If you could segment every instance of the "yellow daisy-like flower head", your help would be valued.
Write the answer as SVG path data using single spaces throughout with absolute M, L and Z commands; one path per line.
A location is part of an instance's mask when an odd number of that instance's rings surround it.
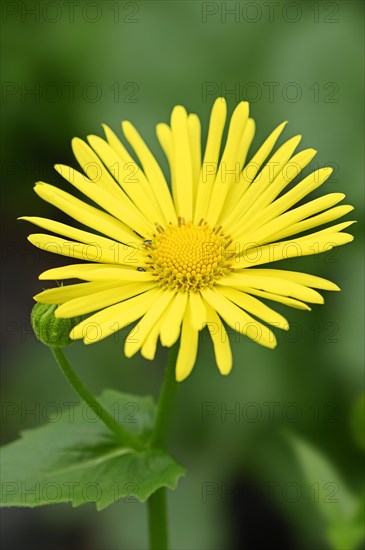
M 324 303 L 321 294 L 315 289 L 340 290 L 335 284 L 322 278 L 304 273 L 259 266 L 283 259 L 320 253 L 351 241 L 353 236 L 342 231 L 354 222 L 330 223 L 353 210 L 351 206 L 338 204 L 346 196 L 341 193 L 330 193 L 298 206 L 294 206 L 327 180 L 332 171 L 329 167 L 316 170 L 294 185 L 293 181 L 312 160 L 317 151 L 309 149 L 294 153 L 302 137 L 295 136 L 273 151 L 286 123 L 280 124 L 247 163 L 246 159 L 255 131 L 255 123 L 249 116 L 248 102 L 240 102 L 230 120 L 226 142 L 221 143 L 227 115 L 225 99 L 218 98 L 212 109 L 206 145 L 202 153 L 199 117 L 178 106 L 173 109 L 170 125 L 157 124 L 157 136 L 170 165 L 171 190 L 159 165 L 137 130 L 128 122 L 122 123 L 123 133 L 136 155 L 136 160 L 109 127 L 104 126 L 106 140 L 91 134 L 87 143 L 77 138 L 73 140 L 73 150 L 82 172 L 59 164 L 55 168 L 67 181 L 96 205 L 91 205 L 56 187 L 42 182 L 36 183 L 35 190 L 39 196 L 94 232 L 38 217 L 23 218 L 54 234 L 34 234 L 29 237 L 30 242 L 41 249 L 85 261 L 49 270 L 40 275 L 40 279 L 56 280 L 79 279 L 83 282 L 46 290 L 34 296 L 39 303 L 60 304 L 55 313 L 56 317 L 67 318 L 93 313 L 71 330 L 71 339 L 82 339 L 87 344 L 97 342 L 135 321 L 140 320 L 126 339 L 125 353 L 129 358 L 139 350 L 145 358 L 154 359 L 158 338 L 164 346 L 170 347 L 181 337 L 175 377 L 180 381 L 189 375 L 196 361 L 199 333 L 206 326 L 212 338 L 218 368 L 222 374 L 228 374 L 232 366 L 232 355 L 224 324 L 269 348 L 276 347 L 276 337 L 267 324 L 287 331 L 289 322 L 261 299 L 279 302 L 295 308 L 310 309 L 307 303 Z

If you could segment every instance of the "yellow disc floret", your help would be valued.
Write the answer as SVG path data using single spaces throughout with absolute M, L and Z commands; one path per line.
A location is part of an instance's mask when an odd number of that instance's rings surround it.
M 155 275 L 162 287 L 183 291 L 197 291 L 202 288 L 213 286 L 219 278 L 227 275 L 231 267 L 229 260 L 233 255 L 227 252 L 227 247 L 231 244 L 231 240 L 222 233 L 221 226 L 211 229 L 208 224 L 201 222 L 198 226 L 190 222 L 185 223 L 184 218 L 179 218 L 179 225 L 170 225 L 165 228 L 157 227 L 157 232 L 152 241 L 147 241 L 147 245 L 149 261 L 147 263 L 146 269 Z

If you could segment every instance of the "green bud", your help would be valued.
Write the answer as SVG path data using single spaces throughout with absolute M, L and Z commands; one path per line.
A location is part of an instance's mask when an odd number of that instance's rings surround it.
M 36 337 L 44 344 L 51 347 L 64 347 L 74 342 L 69 336 L 69 335 L 74 326 L 81 322 L 82 317 L 77 317 L 65 319 L 55 317 L 54 313 L 58 306 L 59 305 L 53 305 L 40 303 L 36 303 L 33 308 L 31 314 L 31 323 Z

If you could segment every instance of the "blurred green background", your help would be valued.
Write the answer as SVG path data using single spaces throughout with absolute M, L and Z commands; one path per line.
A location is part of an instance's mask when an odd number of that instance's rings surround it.
M 21 429 L 45 423 L 49 402 L 61 409 L 76 398 L 61 377 L 48 350 L 37 343 L 31 333 L 29 319 L 33 295 L 43 287 L 36 276 L 47 267 L 66 264 L 65 259 L 37 252 L 25 239 L 31 228 L 15 219 L 21 215 L 46 215 L 64 222 L 66 217 L 36 197 L 31 188 L 37 179 L 64 186 L 52 167 L 55 162 L 75 165 L 70 148 L 71 137 L 101 132 L 100 123 L 105 122 L 118 132 L 120 119 L 133 120 L 166 170 L 166 162 L 155 137 L 155 124 L 169 119 L 172 106 L 181 103 L 201 116 L 205 137 L 210 108 L 216 96 L 225 95 L 231 110 L 240 99 L 248 99 L 258 128 L 251 152 L 281 120 L 290 120 L 283 139 L 303 133 L 301 148 L 312 146 L 319 151 L 313 166 L 331 164 L 336 169 L 325 190 L 346 192 L 348 202 L 360 208 L 363 188 L 363 3 L 359 1 L 321 2 L 229 2 L 169 1 L 39 2 L 27 1 L 2 3 L 2 102 L 3 280 L 2 361 L 3 443 L 14 440 Z M 278 334 L 278 349 L 270 351 L 231 335 L 234 358 L 234 370 L 227 379 L 218 374 L 209 340 L 202 334 L 198 362 L 190 378 L 180 386 L 170 449 L 190 472 L 169 495 L 172 549 L 252 548 L 277 544 L 284 548 L 360 548 L 362 544 L 360 503 L 363 492 L 361 418 L 363 414 L 363 270 L 360 223 L 352 229 L 357 236 L 355 242 L 330 254 L 287 263 L 293 268 L 329 278 L 341 285 L 342 293 L 325 294 L 326 306 L 314 306 L 312 313 L 282 309 L 292 326 L 288 334 Z M 61 505 L 35 510 L 4 510 L 1 535 L 7 550 L 39 548 L 91 550 L 144 549 L 147 544 L 146 506 L 134 503 L 118 503 L 98 514 L 91 504 L 77 510 Z M 138 357 L 128 360 L 123 356 L 123 334 L 91 347 L 74 344 L 68 353 L 83 379 L 98 395 L 105 386 L 133 393 L 158 395 L 166 352 L 161 349 L 153 364 Z M 355 218 L 362 222 L 362 209 L 357 208 Z

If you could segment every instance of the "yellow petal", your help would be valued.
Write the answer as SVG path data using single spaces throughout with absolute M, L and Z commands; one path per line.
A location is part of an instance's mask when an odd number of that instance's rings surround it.
M 123 133 L 135 151 L 141 162 L 144 171 L 155 196 L 164 218 L 167 223 L 176 223 L 177 219 L 175 210 L 169 188 L 162 171 L 155 158 L 140 135 L 131 123 L 127 121 L 122 123 Z
M 249 288 L 255 288 L 266 291 L 291 297 L 298 300 L 313 303 L 323 303 L 324 301 L 322 296 L 317 291 L 297 283 L 288 279 L 281 279 L 277 277 L 266 276 L 259 273 L 260 270 L 244 270 L 238 274 L 233 274 L 219 280 L 220 285 L 226 286 L 250 292 Z
M 309 311 L 312 309 L 308 305 L 302 302 L 295 299 L 264 291 L 252 288 L 247 291 L 252 295 L 259 296 L 259 297 L 283 304 L 290 307 L 301 310 L 305 310 Z
M 111 266 L 105 266 L 105 268 L 95 271 L 90 274 L 92 278 L 91 280 L 98 280 L 102 281 L 107 280 L 111 280 L 123 282 L 151 282 L 156 280 L 152 273 L 148 272 L 140 272 L 134 269 L 125 269 L 121 267 Z
M 95 183 L 99 187 L 113 196 L 118 199 L 120 190 L 116 182 L 99 158 L 87 143 L 78 138 L 73 138 L 72 143 L 72 148 L 75 156 L 81 167 L 85 173 L 88 179 Z
M 245 168 L 243 175 L 243 181 L 253 181 L 259 171 L 261 167 L 272 151 L 280 135 L 284 129 L 287 124 L 287 120 L 278 125 L 268 137 L 252 158 Z
M 163 318 L 163 314 L 160 319 L 156 323 L 148 335 L 141 349 L 141 355 L 149 360 L 153 360 L 155 356 L 160 329 Z
M 188 130 L 190 149 L 192 163 L 193 181 L 193 202 L 195 205 L 196 199 L 202 161 L 201 158 L 201 126 L 199 117 L 195 114 L 189 114 L 188 117 Z
M 295 136 L 286 142 L 277 150 L 242 196 L 231 215 L 232 220 L 238 213 L 242 216 L 250 211 L 251 207 L 258 201 L 263 193 L 275 180 L 290 160 L 301 139 L 301 136 Z M 244 171 L 248 169 L 247 166 Z
M 207 327 L 211 336 L 214 348 L 215 357 L 219 370 L 222 375 L 228 375 L 232 368 L 232 353 L 228 335 L 222 322 L 218 315 L 210 305 L 206 301 L 207 317 Z
M 217 170 L 221 144 L 223 132 L 225 124 L 227 111 L 226 103 L 224 98 L 217 98 L 212 108 L 209 126 L 207 141 L 199 181 L 197 193 L 197 197 L 194 215 L 194 223 L 198 223 L 203 218 L 205 218 Z
M 217 312 L 229 326 L 238 332 L 245 335 L 252 340 L 266 347 L 271 348 L 276 347 L 276 339 L 274 334 L 269 328 L 257 321 L 241 309 L 226 298 L 217 290 L 212 290 L 207 288 L 202 291 L 202 296 Z
M 260 275 L 273 277 L 277 277 L 281 279 L 292 281 L 299 284 L 314 288 L 317 288 L 330 291 L 339 291 L 340 289 L 336 284 L 324 278 L 305 273 L 293 271 L 276 269 L 250 269 L 250 273 L 253 275 L 257 274 Z
M 154 326 L 159 320 L 168 306 L 174 295 L 174 292 L 170 291 L 164 291 L 157 301 L 152 305 L 133 330 L 131 334 L 127 336 L 124 349 L 125 357 L 131 357 L 140 349 Z
M 261 246 L 251 246 L 253 243 L 249 243 L 250 247 L 242 250 L 241 256 L 234 259 L 233 269 L 240 269 L 290 258 L 303 256 L 317 254 L 329 251 L 334 247 L 343 245 L 353 240 L 353 236 L 346 233 L 336 232 L 334 227 L 328 228 L 328 232 L 324 233 L 320 231 L 307 236 L 291 240 L 278 242 Z M 355 222 L 348 222 L 343 225 L 346 226 Z
M 255 230 L 245 231 L 245 238 L 249 242 L 256 242 L 262 244 L 273 240 L 277 240 L 277 236 L 282 230 L 294 225 L 300 221 L 317 213 L 333 206 L 342 200 L 346 196 L 342 193 L 331 193 L 318 198 L 281 215 L 282 207 L 279 209 L 270 208 L 270 214 L 262 213 L 255 225 L 260 227 Z M 272 204 L 273 208 L 275 203 Z
M 85 260 L 91 262 L 114 263 L 115 256 L 114 256 L 113 251 L 100 247 L 98 243 L 81 243 L 50 235 L 38 233 L 40 234 L 33 234 L 28 236 L 28 240 L 35 246 L 46 252 L 49 252 L 77 259 Z
M 203 301 L 201 297 L 200 293 L 194 292 L 190 292 L 189 297 L 189 305 L 191 312 L 191 319 L 192 325 L 194 329 L 199 331 L 203 329 L 205 325 L 206 321 L 206 309 Z
M 103 161 L 120 186 L 127 194 L 144 217 L 154 223 L 162 223 L 164 218 L 157 202 L 152 192 L 151 187 L 141 170 L 134 161 L 132 163 L 124 161 L 112 147 L 112 146 L 98 136 L 91 135 L 87 137 L 90 144 Z
M 112 129 L 106 124 L 102 124 L 107 141 L 110 146 L 115 152 L 122 161 L 122 162 L 126 164 L 131 163 L 136 164 L 134 160 L 125 147 L 121 141 Z
M 257 196 L 255 200 L 247 210 L 246 205 L 246 201 L 242 201 L 245 212 L 236 210 L 236 216 L 229 226 L 229 230 L 233 233 L 237 230 L 240 234 L 247 231 L 260 226 L 266 220 L 265 215 L 267 208 L 286 186 L 288 186 L 310 162 L 316 154 L 315 149 L 307 149 L 293 156 L 283 167 L 274 180 L 271 175 L 265 185 L 262 185 L 261 193 Z M 260 179 L 261 184 L 265 183 Z M 271 219 L 275 216 L 273 216 L 267 219 Z
M 131 243 L 138 246 L 142 241 L 132 230 L 119 220 L 101 210 L 89 205 L 67 193 L 51 185 L 42 182 L 38 182 L 34 189 L 38 196 L 67 214 L 84 225 L 111 237 L 123 243 Z
M 120 183 L 134 202 L 137 204 L 141 211 L 145 211 L 152 207 L 157 217 L 160 209 L 155 196 L 149 183 L 143 172 L 133 158 L 128 152 L 114 132 L 104 123 L 103 127 L 107 141 L 123 163 L 123 171 L 127 172 L 122 179 L 123 179 L 123 185 Z M 146 198 L 143 205 L 135 199 L 136 194 L 140 193 L 144 194 Z M 147 205 L 146 202 L 151 203 Z
M 240 102 L 236 108 L 231 118 L 226 144 L 213 187 L 211 195 L 210 202 L 206 216 L 207 221 L 212 227 L 216 224 L 223 207 L 224 203 L 232 184 L 237 183 L 240 179 L 241 163 L 240 165 L 239 148 L 240 144 L 248 118 L 249 112 L 249 107 L 248 102 Z
M 171 119 L 171 125 L 174 156 L 174 168 L 176 184 L 176 195 L 177 211 L 178 215 L 190 221 L 193 216 L 193 173 L 192 160 L 189 140 L 187 114 L 185 110 L 182 106 L 175 106 L 172 112 Z
M 168 160 L 170 167 L 170 171 L 172 174 L 173 156 L 173 150 L 172 135 L 170 127 L 164 123 L 160 123 L 156 125 L 156 134 L 162 148 Z
M 136 270 L 108 264 L 95 264 L 89 263 L 87 264 L 75 264 L 47 270 L 39 275 L 39 280 L 59 280 L 77 278 L 92 281 L 101 281 L 110 282 L 114 281 L 117 284 L 121 282 L 143 282 L 155 280 L 154 279 L 149 272 L 140 272 Z
M 224 296 L 241 308 L 268 323 L 284 330 L 288 330 L 289 326 L 288 321 L 280 314 L 252 296 L 244 292 L 239 291 L 234 288 L 226 287 L 219 285 L 217 288 Z
M 343 216 L 352 211 L 354 207 L 350 205 L 343 205 L 334 207 L 320 214 L 313 216 L 306 220 L 297 223 L 281 231 L 276 234 L 276 238 L 277 240 L 303 232 L 313 228 L 324 224 L 329 223 Z
M 105 290 L 112 288 L 119 288 L 115 282 L 86 282 L 62 286 L 44 290 L 33 297 L 37 302 L 48 304 L 61 304 L 70 300 L 86 296 Z
M 183 319 L 188 299 L 188 293 L 177 293 L 169 305 L 169 306 L 165 313 L 161 323 L 160 336 L 161 342 L 163 346 L 171 347 L 177 340 L 179 336 L 181 324 Z
M 129 324 L 135 321 L 144 315 L 152 305 L 162 294 L 161 290 L 154 288 L 144 293 L 102 310 L 84 320 L 71 331 L 70 336 L 73 340 L 83 338 L 85 344 L 95 343 L 120 330 Z
M 232 188 L 229 199 L 230 214 L 226 220 L 227 225 L 232 222 L 232 221 L 240 211 L 242 207 L 241 199 L 244 196 L 258 173 L 261 167 L 273 149 L 277 140 L 282 132 L 288 121 L 282 123 L 272 132 L 246 166 L 242 172 L 239 185 Z
M 196 359 L 198 348 L 198 344 L 199 332 L 192 327 L 191 319 L 190 308 L 186 308 L 183 320 L 182 326 L 180 346 L 176 364 L 176 380 L 179 382 L 187 378 L 193 369 Z
M 145 236 L 153 234 L 154 228 L 153 223 L 147 220 L 134 204 L 127 196 L 122 189 L 118 188 L 118 197 L 115 197 L 100 187 L 87 180 L 82 174 L 66 166 L 56 164 L 55 169 L 74 186 L 101 207 L 114 216 L 125 223 L 131 228 L 141 235 Z
M 225 220 L 228 220 L 231 213 L 237 202 L 243 193 L 243 186 L 241 178 L 242 174 L 241 172 L 239 180 L 232 183 L 219 219 L 219 224 L 225 224 L 225 227 L 229 227 Z M 247 158 L 248 152 L 255 134 L 255 124 L 254 119 L 248 118 L 241 140 L 238 151 L 238 156 L 240 163 L 240 173 L 244 166 Z
M 68 301 L 60 306 L 55 311 L 55 317 L 62 318 L 67 318 L 74 317 L 90 313 L 110 306 L 116 303 L 118 303 L 151 289 L 154 285 L 150 283 L 134 283 L 116 287 L 110 288 Z
M 83 250 L 87 251 L 89 246 L 93 246 L 100 251 L 100 256 L 104 259 L 96 261 L 104 261 L 108 263 L 119 263 L 131 266 L 136 268 L 144 262 L 145 258 L 145 254 L 142 250 L 124 245 L 109 239 L 84 231 L 72 227 L 55 221 L 37 217 L 27 217 L 25 216 L 18 219 L 25 220 L 45 229 L 64 236 L 72 238 L 79 242 L 73 242 L 62 240 L 68 248 L 72 246 L 76 250 Z M 51 244 L 56 242 L 52 236 L 49 236 L 49 241 Z M 83 242 L 86 246 L 81 245 Z M 69 256 L 71 254 L 63 254 Z
M 248 118 L 238 149 L 238 154 L 242 168 L 245 164 L 248 152 L 253 140 L 255 133 L 255 122 L 252 118 Z
M 173 141 L 171 127 L 164 123 L 161 123 L 156 126 L 156 133 L 161 146 L 167 158 L 169 164 L 172 194 L 176 212 L 179 212 L 178 201 L 177 183 L 175 165 L 175 158 Z

